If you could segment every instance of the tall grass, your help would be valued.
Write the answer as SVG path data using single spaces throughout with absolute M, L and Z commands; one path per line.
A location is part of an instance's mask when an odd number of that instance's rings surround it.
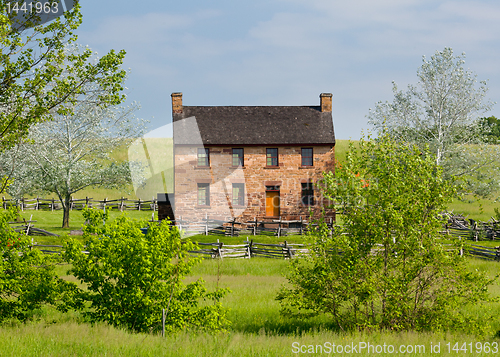
M 430 345 L 440 343 L 441 355 L 446 356 L 446 343 L 453 343 L 499 341 L 494 335 L 500 326 L 495 320 L 489 334 L 481 337 L 457 333 L 421 333 L 411 332 L 395 333 L 388 331 L 362 331 L 350 333 L 339 332 L 330 325 L 328 316 L 322 316 L 312 319 L 295 320 L 280 315 L 278 303 L 275 299 L 277 291 L 286 281 L 285 275 L 290 261 L 259 258 L 247 260 L 203 260 L 185 280 L 205 279 L 208 289 L 215 289 L 217 283 L 232 290 L 221 302 L 230 309 L 229 315 L 232 325 L 228 332 L 211 334 L 193 331 L 185 331 L 162 338 L 158 335 L 134 334 L 103 324 L 88 325 L 77 313 L 63 314 L 45 308 L 38 313 L 40 320 L 26 324 L 6 323 L 0 327 L 0 356 L 215 356 L 294 356 L 292 344 L 297 343 L 307 351 L 311 344 L 315 350 L 317 345 L 325 346 L 325 342 L 345 345 L 363 342 L 375 345 L 392 345 L 397 348 L 401 345 L 423 345 L 426 352 L 411 354 L 419 356 L 436 355 L 430 353 Z M 470 269 L 479 269 L 492 276 L 498 273 L 499 263 L 468 259 Z M 488 312 L 498 316 L 500 309 L 498 301 L 473 307 L 468 313 L 483 315 Z M 491 288 L 492 295 L 500 296 L 500 288 L 496 285 Z M 492 355 L 460 352 L 463 356 Z M 63 276 L 68 267 L 60 266 L 58 270 Z M 357 353 L 357 355 L 392 355 L 383 353 L 379 354 Z M 308 353 L 304 355 L 325 355 L 320 353 Z M 458 355 L 452 351 L 451 355 Z

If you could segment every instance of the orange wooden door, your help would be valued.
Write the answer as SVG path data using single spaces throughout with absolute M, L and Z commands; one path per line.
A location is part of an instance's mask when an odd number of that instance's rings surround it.
M 275 191 L 270 191 L 266 192 L 266 216 L 279 216 L 280 214 L 280 199 L 279 192 Z

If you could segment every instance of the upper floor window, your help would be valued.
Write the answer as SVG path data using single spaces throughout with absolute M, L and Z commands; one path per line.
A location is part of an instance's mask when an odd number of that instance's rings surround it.
M 207 183 L 198 183 L 198 205 L 201 206 L 210 206 L 210 185 Z
M 208 167 L 210 165 L 209 156 L 209 148 L 198 148 L 198 158 L 197 163 L 198 161 L 198 166 L 204 167 Z
M 307 183 L 302 183 L 301 186 L 302 190 L 301 195 L 301 200 L 303 205 L 314 205 L 314 195 L 313 184 L 314 183 L 311 182 Z
M 303 166 L 313 166 L 313 148 L 302 148 L 301 151 L 301 157 L 302 155 L 301 164 Z
M 233 148 L 232 151 L 232 165 L 235 166 L 244 166 L 244 149 L 242 148 Z
M 244 201 L 245 196 L 244 191 L 244 184 L 242 183 L 233 183 L 232 186 L 232 204 L 235 206 L 244 206 L 245 202 Z
M 278 149 L 276 148 L 267 148 L 266 151 L 267 166 L 278 166 Z

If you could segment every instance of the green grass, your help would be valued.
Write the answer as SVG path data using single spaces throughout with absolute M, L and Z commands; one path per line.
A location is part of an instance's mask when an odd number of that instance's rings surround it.
M 301 345 L 314 345 L 326 343 L 347 344 L 365 342 L 377 345 L 425 345 L 426 353 L 415 355 L 430 355 L 430 343 L 441 344 L 441 355 L 449 355 L 443 351 L 446 343 L 500 341 L 492 336 L 500 327 L 500 321 L 492 321 L 493 327 L 487 336 L 479 337 L 455 333 L 418 333 L 414 332 L 396 333 L 385 331 L 369 331 L 350 333 L 342 333 L 331 328 L 328 317 L 324 316 L 313 319 L 294 320 L 283 317 L 279 312 L 279 305 L 275 298 L 277 291 L 286 281 L 283 275 L 287 273 L 289 261 L 259 258 L 247 260 L 203 260 L 185 280 L 205 279 L 208 289 L 214 289 L 217 283 L 232 290 L 223 300 L 223 304 L 230 309 L 229 315 L 232 325 L 227 333 L 208 334 L 201 332 L 182 332 L 163 338 L 157 335 L 134 334 L 103 324 L 87 325 L 77 313 L 63 314 L 46 309 L 38 313 L 40 320 L 25 324 L 7 323 L 0 326 L 0 356 L 190 356 L 288 356 L 295 355 L 292 351 L 292 343 L 297 342 Z M 492 277 L 498 270 L 499 264 L 468 258 L 470 269 L 484 270 Z M 500 311 L 499 302 L 479 305 L 466 313 L 483 314 L 488 310 L 497 316 Z M 500 287 L 496 285 L 489 290 L 496 296 L 500 296 Z M 68 267 L 58 267 L 63 275 Z M 219 280 L 217 276 L 218 269 L 221 273 Z M 480 355 L 459 353 L 461 355 Z
M 61 228 L 62 224 L 63 214 L 62 210 L 51 211 L 45 210 L 28 210 L 20 212 L 21 217 L 27 220 L 31 219 L 35 221 L 34 227 L 43 229 L 61 236 L 62 237 L 44 236 L 38 236 L 34 238 L 36 242 L 48 244 L 61 244 L 68 236 L 71 230 L 78 230 L 82 228 L 84 221 L 81 211 L 75 210 L 70 211 L 70 228 Z M 142 211 L 130 210 L 123 213 L 134 219 L 143 219 L 150 220 L 152 216 L 153 211 Z M 117 210 L 110 210 L 110 219 L 114 219 L 122 213 Z M 159 218 L 156 211 L 155 213 L 155 219 Z
M 218 285 L 233 290 L 223 300 L 223 304 L 230 309 L 228 317 L 233 323 L 227 333 L 209 334 L 198 332 L 183 332 L 162 338 L 156 335 L 134 334 L 103 324 L 88 325 L 78 313 L 62 314 L 49 309 L 43 309 L 38 312 L 39 320 L 25 324 L 7 323 L 0 325 L 0 356 L 222 356 L 286 356 L 297 355 L 292 352 L 292 343 L 297 342 L 301 345 L 315 345 L 329 342 L 344 344 L 363 342 L 392 345 L 424 345 L 427 353 L 411 355 L 430 355 L 430 343 L 441 343 L 441 355 L 447 355 L 444 345 L 448 342 L 471 342 L 500 341 L 493 336 L 500 328 L 500 320 L 494 319 L 490 330 L 484 338 L 456 333 L 394 333 L 386 331 L 366 331 L 346 334 L 333 329 L 327 316 L 301 320 L 285 318 L 279 313 L 279 305 L 275 298 L 277 292 L 287 281 L 284 276 L 288 270 L 289 261 L 275 259 L 254 258 L 247 260 L 203 260 L 185 280 L 189 282 L 203 277 L 208 288 L 213 290 Z M 21 215 L 28 220 L 32 214 L 36 226 L 63 235 L 59 238 L 43 237 L 34 238 L 40 243 L 60 243 L 67 239 L 68 231 L 81 228 L 83 221 L 80 211 L 71 211 L 70 229 L 62 229 L 62 211 L 25 211 Z M 202 242 L 214 242 L 218 239 L 226 244 L 241 244 L 247 237 L 261 243 L 302 242 L 305 236 L 277 237 L 270 235 L 232 237 L 196 235 L 191 240 Z M 470 214 L 470 218 L 488 220 L 497 204 L 492 200 L 481 200 L 482 212 L 478 202 L 453 202 L 449 207 L 458 213 Z M 475 306 L 463 313 L 487 317 L 488 312 L 497 317 L 500 313 L 500 302 L 490 302 Z M 468 258 L 469 268 L 482 270 L 492 277 L 499 273 L 500 263 Z M 123 191 L 85 190 L 77 198 L 91 197 L 95 199 L 128 197 Z M 348 140 L 338 140 L 336 146 L 337 157 L 341 162 L 345 157 Z M 133 218 L 151 219 L 151 211 L 126 211 Z M 65 278 L 76 282 L 75 277 L 65 276 L 68 266 L 58 266 L 58 272 Z M 493 296 L 500 297 L 500 286 L 496 284 L 489 288 Z M 125 158 L 126 149 L 119 149 L 112 154 Z M 476 356 L 493 354 L 450 353 L 451 355 Z M 499 245 L 499 242 L 478 242 L 482 245 Z M 111 219 L 121 213 L 116 211 L 111 211 Z M 323 355 L 311 353 L 305 355 Z
M 346 157 L 346 154 L 349 149 L 349 143 L 352 142 L 356 148 L 357 146 L 358 148 L 358 141 L 352 140 L 336 140 L 335 147 L 335 157 L 337 161 L 341 163 L 345 161 Z

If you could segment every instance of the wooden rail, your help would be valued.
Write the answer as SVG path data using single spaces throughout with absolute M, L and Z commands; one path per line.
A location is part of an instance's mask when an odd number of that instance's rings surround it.
M 266 234 L 282 237 L 291 234 L 301 235 L 306 234 L 311 227 L 317 226 L 302 219 L 302 217 L 298 220 L 285 220 L 281 219 L 260 220 L 256 217 L 251 221 L 238 221 L 235 219 L 229 218 L 225 220 L 210 219 L 207 214 L 204 220 L 200 221 L 191 221 L 183 220 L 182 217 L 171 221 L 172 224 L 177 226 L 180 230 L 189 235 L 194 234 L 201 234 L 208 235 L 212 234 L 229 236 L 252 235 L 252 236 Z M 331 231 L 333 228 L 333 221 L 331 218 L 327 225 Z
M 244 244 L 228 245 L 221 242 L 205 243 L 197 243 L 199 249 L 188 252 L 194 255 L 200 255 L 206 258 L 218 258 L 222 259 L 235 258 L 243 258 L 248 259 L 256 257 L 272 258 L 277 259 L 292 259 L 310 254 L 309 246 L 305 244 L 292 244 L 285 241 L 283 243 L 275 244 L 258 243 L 251 240 L 242 242 Z M 467 245 L 460 251 L 460 255 L 471 256 L 492 261 L 500 261 L 500 247 L 489 247 L 471 244 L 473 245 Z M 35 243 L 32 238 L 32 248 L 36 248 L 47 254 L 58 254 L 62 253 L 63 245 L 48 245 Z M 373 248 L 372 254 L 378 254 L 381 248 Z M 339 254 L 339 251 L 330 250 L 329 254 Z
M 153 196 L 152 200 L 132 200 L 123 197 L 119 199 L 109 200 L 106 198 L 102 200 L 95 200 L 92 198 L 87 197 L 82 199 L 70 198 L 70 210 L 80 210 L 86 206 L 90 208 L 95 207 L 102 209 L 110 208 L 117 209 L 121 211 L 128 210 L 147 210 L 158 211 L 158 201 Z M 62 209 L 62 206 L 59 201 L 53 198 L 49 199 L 41 198 L 25 199 L 27 198 L 15 199 L 7 199 L 2 196 L 2 206 L 5 210 L 9 207 L 19 207 L 22 211 L 27 210 L 38 210 L 45 209 L 53 211 Z

